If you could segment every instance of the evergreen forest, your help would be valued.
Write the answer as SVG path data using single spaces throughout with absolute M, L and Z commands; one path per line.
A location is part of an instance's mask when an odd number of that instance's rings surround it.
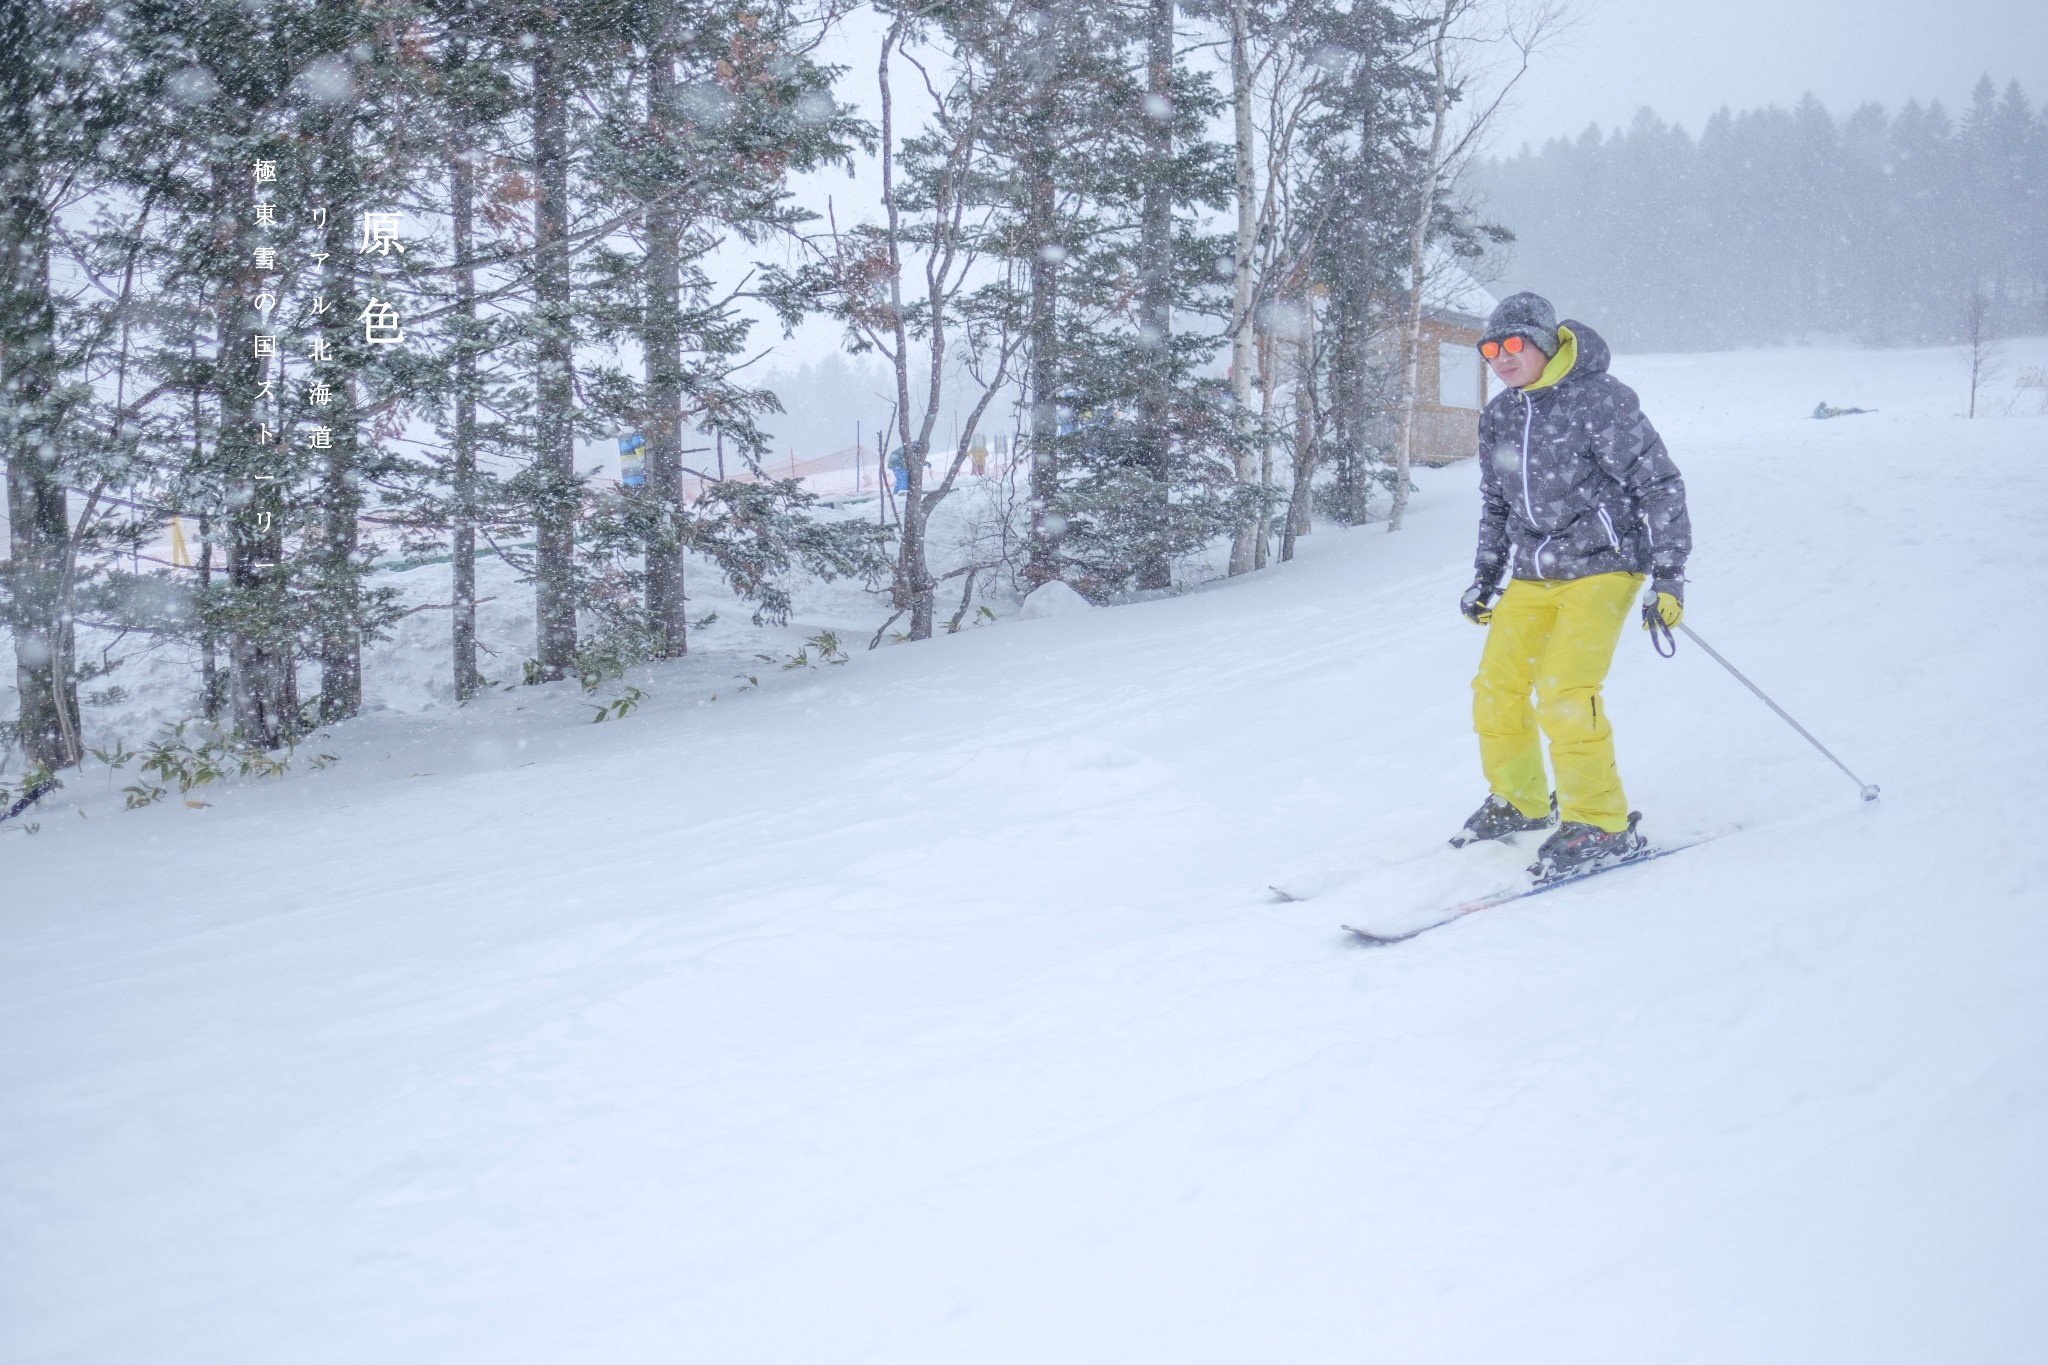
M 1230 572 L 1254 572 L 1310 527 L 1310 487 L 1345 522 L 1399 511 L 1398 413 L 1424 277 L 1417 249 L 1476 254 L 1486 233 L 1456 209 L 1443 136 L 1465 101 L 1443 58 L 1477 7 L 1453 0 L 1440 11 L 1251 0 L 1046 3 L 397 0 L 82 0 L 6 7 L 0 35 L 0 383 L 10 531 L 0 605 L 15 651 L 18 710 L 4 732 L 33 784 L 85 757 L 94 700 L 119 695 L 122 660 L 138 648 L 189 652 L 189 695 L 176 705 L 246 764 L 362 707 L 364 652 L 404 611 L 380 569 L 439 556 L 451 564 L 445 687 L 457 702 L 480 689 L 476 564 L 510 563 L 532 596 L 533 632 L 517 682 L 601 678 L 690 649 L 685 564 L 715 574 L 765 621 L 785 620 L 798 577 L 866 582 L 886 633 L 911 642 L 958 623 L 977 593 L 1018 593 L 1058 577 L 1095 599 L 1174 586 L 1176 565 L 1227 542 Z M 875 435 L 908 477 L 873 519 L 837 514 L 769 458 L 762 422 L 780 406 L 756 364 L 792 326 L 819 316 L 842 328 L 845 350 L 884 363 L 898 390 Z M 1023 487 L 982 554 L 942 563 L 927 534 L 981 429 L 1013 431 Z M 644 476 L 594 479 L 576 449 L 631 433 Z M 799 184 L 836 171 L 879 180 L 879 195 L 805 201 Z M 941 427 L 941 390 L 968 410 Z
M 1809 95 L 1792 107 L 1715 114 L 1696 137 L 1645 110 L 1625 129 L 1599 130 L 1477 163 L 1467 183 L 1478 203 L 1516 234 L 1507 279 L 1555 298 L 1561 309 L 1596 323 L 1617 347 L 1640 350 L 1702 350 L 1840 337 L 1883 346 L 1961 341 L 1974 326 L 1993 336 L 2048 331 L 2048 111 L 2036 111 L 2017 82 L 2000 91 L 1985 77 L 1959 118 L 1935 103 L 1908 102 L 1894 112 L 1869 103 L 1838 119 Z
M 1257 573 L 1325 522 L 1402 524 L 1422 322 L 1436 263 L 1499 261 L 1629 347 L 1733 345 L 1837 331 L 1897 343 L 1953 337 L 1972 298 L 1993 327 L 2038 326 L 2048 289 L 2048 220 L 2039 201 L 2048 127 L 2017 90 L 1981 92 L 1961 121 L 1920 105 L 1833 121 L 1817 106 L 1717 118 L 1697 140 L 1654 120 L 1482 164 L 1471 158 L 1544 35 L 1471 0 L 1422 5 L 1302 0 L 868 0 L 272 0 L 81 0 L 0 6 L 0 426 L 8 527 L 0 606 L 14 658 L 15 705 L 0 725 L 18 796 L 128 737 L 96 732 L 93 709 L 123 695 L 123 662 L 146 650 L 191 661 L 163 715 L 191 718 L 244 771 L 363 708 L 365 653 L 409 611 L 446 613 L 445 695 L 458 705 L 485 687 L 619 678 L 631 665 L 684 657 L 698 628 L 688 574 L 711 574 L 763 622 L 787 621 L 798 582 L 857 581 L 873 594 L 876 645 L 958 629 L 972 607 L 1060 580 L 1096 602 L 1186 586 L 1191 572 Z M 892 388 L 866 428 L 903 482 L 860 515 L 825 505 L 767 438 L 782 401 L 763 379 L 780 340 L 821 319 Z M 531 637 L 492 679 L 480 659 L 478 564 L 509 565 L 531 603 Z M 1010 495 L 965 539 L 933 528 L 961 511 L 988 433 L 1001 433 Z M 386 572 L 425 561 L 450 564 L 447 601 L 403 605 Z M 578 450 L 631 439 L 641 476 L 597 478 Z M 1478 49 L 1521 55 L 1475 82 Z

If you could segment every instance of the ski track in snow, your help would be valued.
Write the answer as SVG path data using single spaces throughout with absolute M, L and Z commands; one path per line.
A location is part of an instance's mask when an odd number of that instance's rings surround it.
M 1432 898 L 1499 869 L 1434 853 L 1482 793 L 1467 714 L 1481 635 L 1458 617 L 1477 505 L 1471 464 L 1422 473 L 1408 531 L 1317 529 L 1295 564 L 1165 601 L 982 629 L 731 692 L 729 657 L 650 671 L 640 712 L 596 727 L 573 689 L 521 689 L 470 708 L 380 712 L 335 732 L 336 767 L 129 814 L 88 774 L 0 851 L 0 1358 L 10 1362 L 1341 1362 L 2003 1362 L 2034 1358 L 2048 1321 L 2048 894 L 2037 818 L 2048 713 L 2033 696 L 2048 658 L 2031 606 L 2048 554 L 2048 418 L 1957 419 L 1962 374 L 1949 353 L 1812 349 L 1618 360 L 1687 473 L 1697 534 L 1687 619 L 1885 794 L 1875 806 L 1686 641 L 1667 663 L 1629 630 L 1608 686 L 1625 780 L 1649 831 L 1745 830 L 1662 862 L 1479 915 L 1390 950 L 1347 947 L 1341 905 Z M 1265 890 L 1294 871 L 1341 891 L 1290 905 Z M 1803 418 L 1819 398 L 1881 411 L 1824 423 Z

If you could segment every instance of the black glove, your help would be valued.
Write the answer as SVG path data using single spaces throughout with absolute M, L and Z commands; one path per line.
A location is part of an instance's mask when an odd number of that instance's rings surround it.
M 1491 605 L 1494 595 L 1493 583 L 1483 578 L 1474 582 L 1466 591 L 1461 599 L 1460 609 L 1463 615 L 1475 624 L 1483 626 L 1489 624 L 1492 616 Z

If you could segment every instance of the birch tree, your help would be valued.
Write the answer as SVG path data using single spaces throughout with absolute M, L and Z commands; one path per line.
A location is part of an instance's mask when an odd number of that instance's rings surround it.
M 1253 376 L 1255 276 L 1254 254 L 1257 244 L 1257 222 L 1253 117 L 1253 63 L 1250 33 L 1250 0 L 1230 0 L 1230 48 L 1236 224 L 1233 260 L 1234 272 L 1230 321 L 1232 398 L 1236 415 L 1235 473 L 1240 488 L 1256 484 L 1251 391 Z M 1234 576 L 1255 568 L 1258 521 L 1248 518 L 1234 534 L 1227 569 Z
M 1429 250 L 1444 203 L 1444 182 L 1451 180 L 1492 125 L 1540 46 L 1557 34 L 1564 12 L 1560 0 L 1538 0 L 1525 8 L 1516 0 L 1475 0 L 1435 0 L 1428 12 L 1425 49 L 1430 77 L 1426 141 L 1417 162 L 1407 243 L 1408 284 L 1399 322 L 1400 403 L 1394 486 L 1387 530 L 1401 530 L 1408 500 L 1419 377 L 1422 317 L 1428 283 Z M 1512 53 L 1511 68 L 1496 84 L 1490 100 L 1469 114 L 1458 129 L 1451 126 L 1453 106 L 1472 77 L 1475 55 L 1504 45 Z

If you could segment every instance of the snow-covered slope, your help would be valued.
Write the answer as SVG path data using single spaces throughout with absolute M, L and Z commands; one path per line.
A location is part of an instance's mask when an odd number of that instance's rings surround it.
M 1376 951 L 1343 943 L 1334 905 L 1435 893 L 1438 843 L 1482 794 L 1466 714 L 1480 634 L 1458 618 L 1475 497 L 1470 465 L 1426 473 L 1406 532 L 1317 530 L 1298 563 L 1166 601 L 994 626 L 733 692 L 679 669 L 627 720 L 593 727 L 577 698 L 524 690 L 454 714 L 376 716 L 339 732 L 335 768 L 130 814 L 81 779 L 28 835 L 0 838 L 0 1357 L 11 1362 L 1338 1362 L 2005 1362 L 2037 1358 L 2048 1323 L 2048 865 L 2040 835 L 2047 654 L 2034 600 L 2048 559 L 2048 419 L 1957 419 L 1959 376 L 1946 354 L 1805 351 L 1620 359 L 1688 474 L 1698 538 L 1689 621 L 1886 793 L 1874 806 L 1693 648 L 1665 663 L 1631 630 L 1608 688 L 1626 781 L 1652 832 L 1745 826 L 1719 842 Z M 1340 889 L 1298 905 L 1272 904 L 1265 884 L 1306 867 Z M 1819 399 L 1879 412 L 1816 423 Z

